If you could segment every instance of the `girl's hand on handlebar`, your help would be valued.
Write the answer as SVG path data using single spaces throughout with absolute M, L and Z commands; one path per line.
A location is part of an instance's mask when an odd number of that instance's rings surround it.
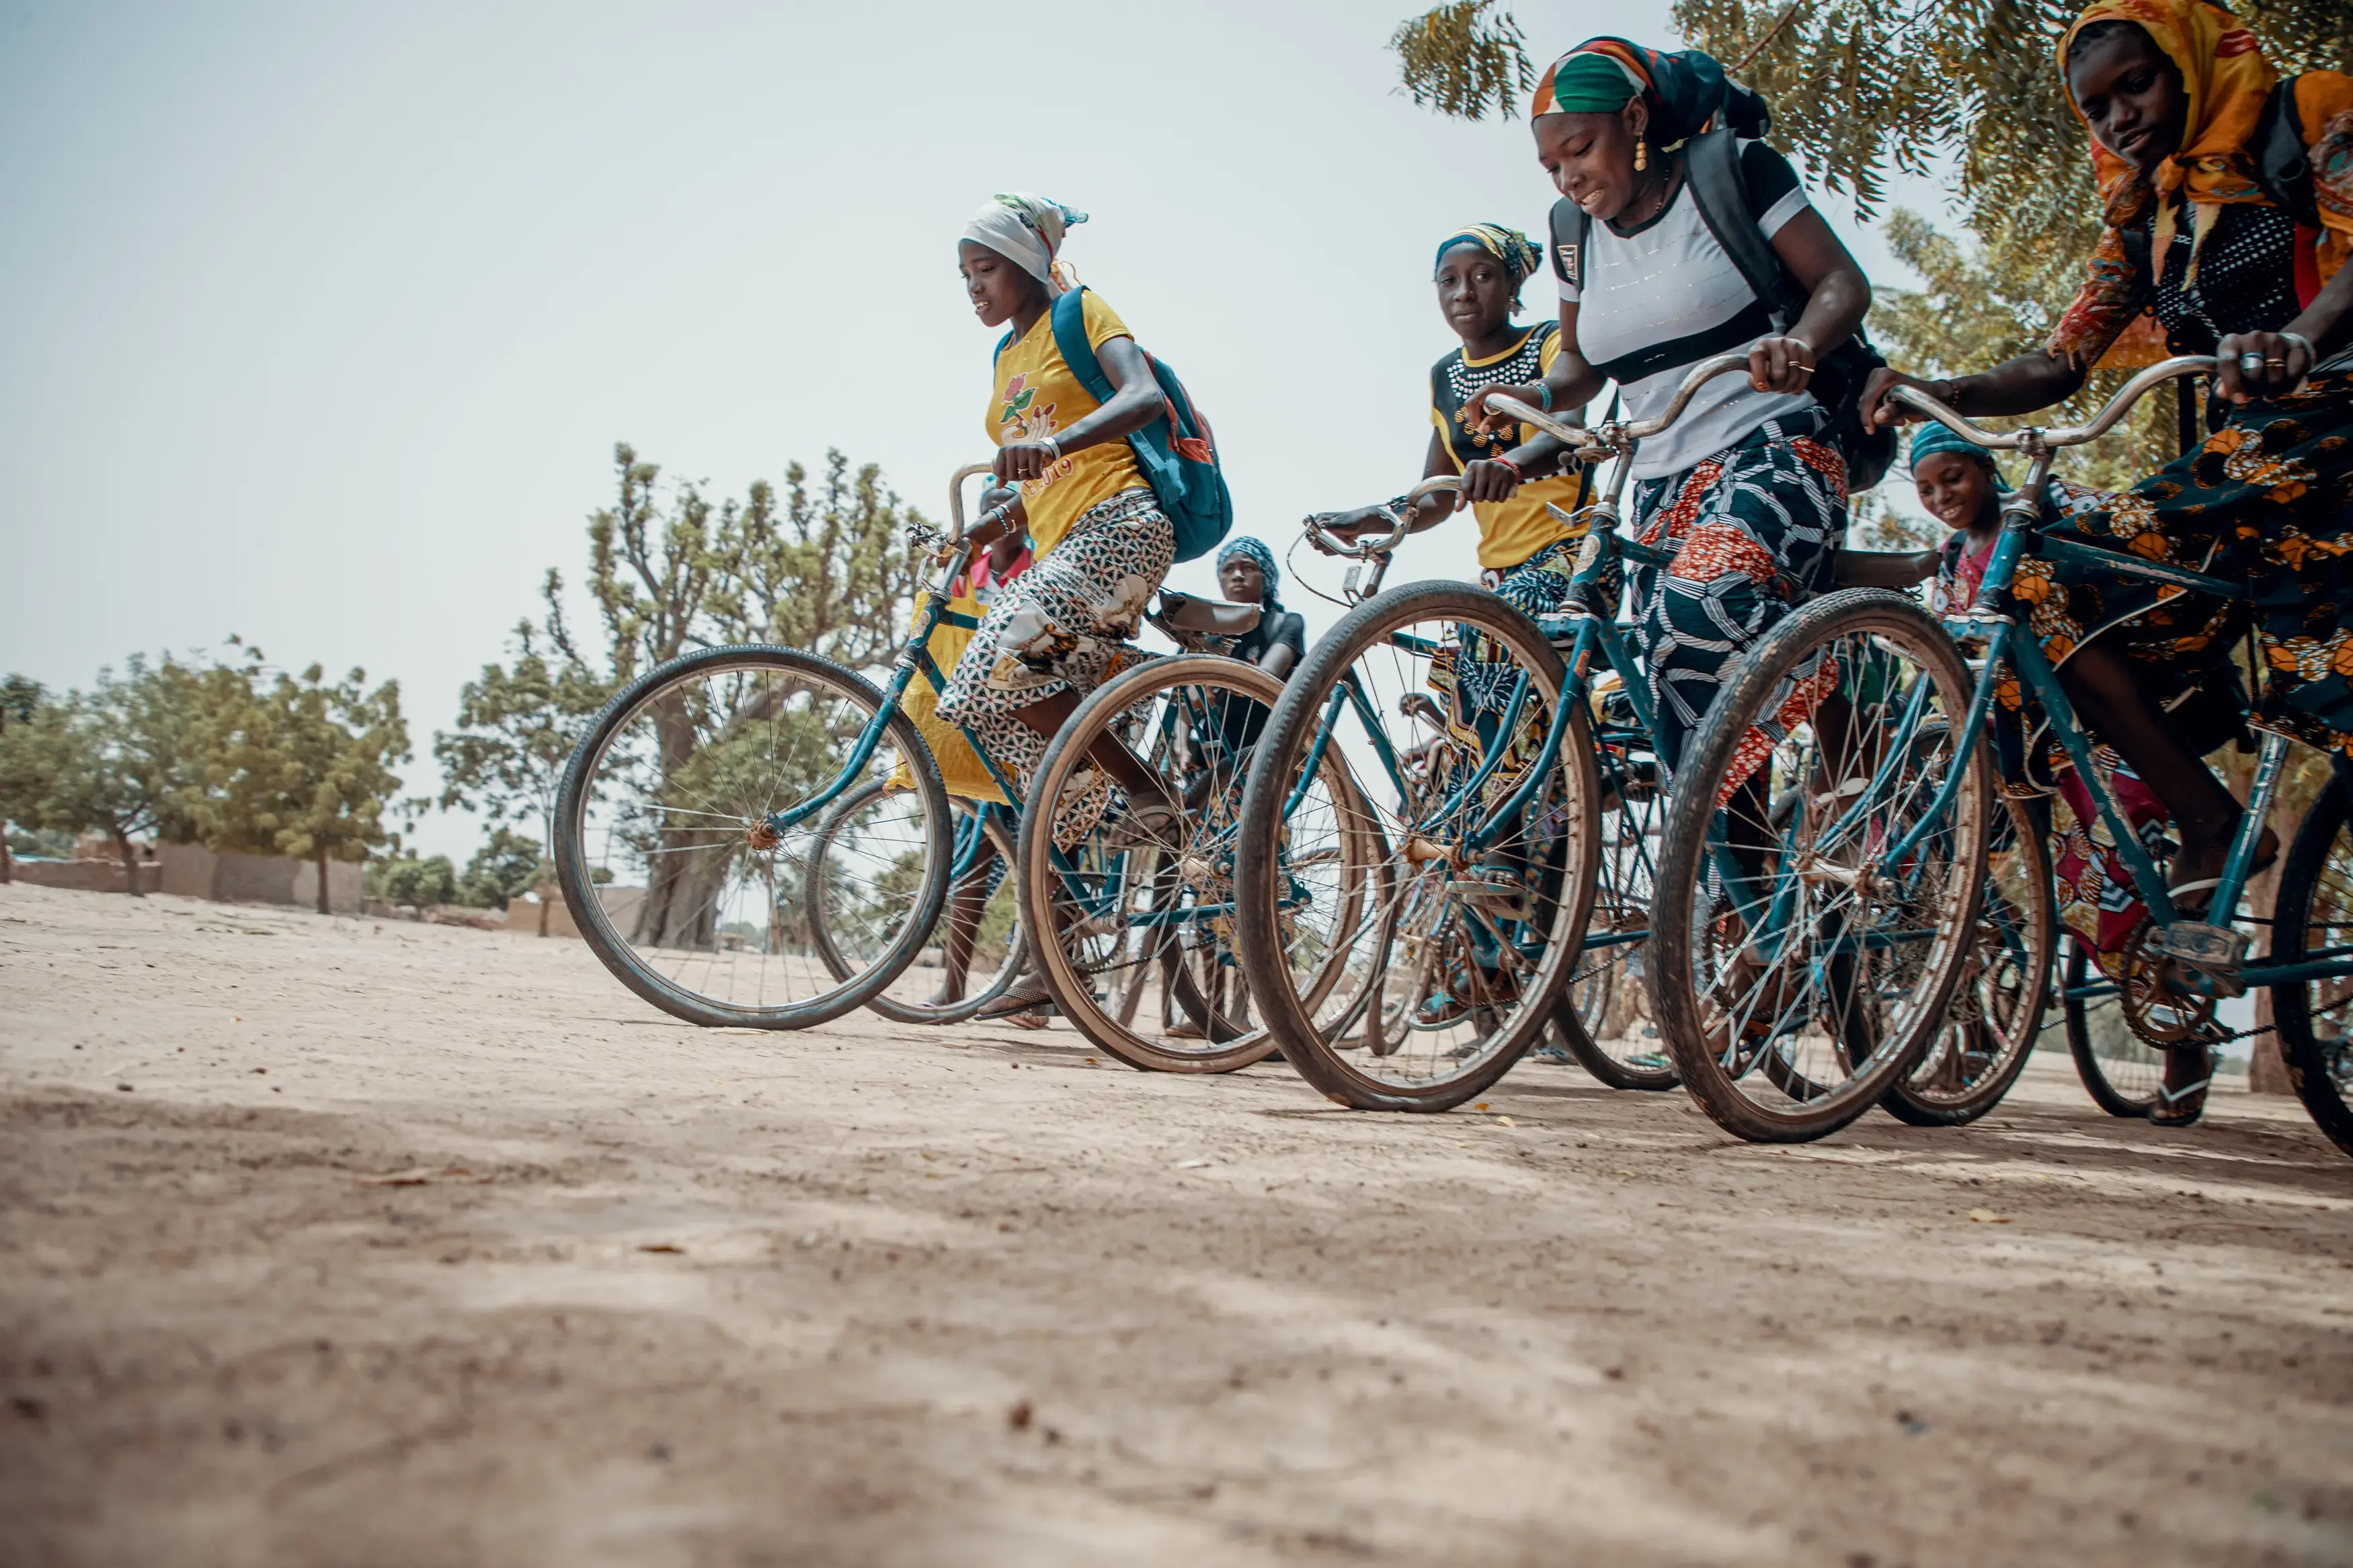
M 2222 337 L 2217 348 L 2216 382 L 2223 395 L 2235 404 L 2285 394 L 2300 384 L 2312 367 L 2315 358 L 2308 344 L 2300 337 L 2273 332 L 2247 332 Z
M 1862 419 L 1866 429 L 1883 428 L 1925 417 L 1914 409 L 1892 400 L 1889 395 L 1899 386 L 1916 387 L 1949 404 L 1950 383 L 1935 383 L 1884 367 L 1874 369 L 1868 379 L 1860 404 Z
M 1000 448 L 993 462 L 993 473 L 1000 481 L 1014 482 L 1035 480 L 1044 476 L 1056 461 L 1053 448 L 1042 442 L 1023 441 L 1008 444 Z
M 1814 369 L 1815 354 L 1811 345 L 1794 336 L 1762 338 L 1748 353 L 1752 387 L 1758 392 L 1794 394 L 1808 390 Z
M 1509 500 L 1525 480 L 1518 468 L 1506 460 L 1479 459 L 1469 464 L 1464 470 L 1459 504 L 1475 501 L 1500 501 Z
M 1332 553 L 1325 536 L 1351 542 L 1368 532 L 1386 533 L 1395 527 L 1395 518 L 1383 508 L 1367 507 L 1341 511 L 1314 514 L 1306 521 L 1315 525 L 1308 533 L 1309 542 L 1322 553 Z
M 1500 413 L 1491 412 L 1486 405 L 1490 395 L 1506 395 L 1539 408 L 1545 407 L 1546 395 L 1537 384 L 1499 385 L 1479 389 L 1462 407 L 1462 419 L 1467 428 L 1474 432 L 1491 435 L 1512 434 L 1516 430 L 1516 421 Z

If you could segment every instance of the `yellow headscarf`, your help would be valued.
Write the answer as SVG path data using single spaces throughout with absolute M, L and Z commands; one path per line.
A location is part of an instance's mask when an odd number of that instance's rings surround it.
M 2095 176 L 2110 227 L 2122 228 L 2137 220 L 2152 195 L 2159 203 L 2151 251 L 2160 266 L 2174 237 L 2179 208 L 2186 204 L 2192 212 L 2192 249 L 2183 285 L 2196 279 L 2199 252 L 2225 204 L 2267 201 L 2253 177 L 2246 147 L 2278 75 L 2254 36 L 2232 13 L 2204 0 L 2094 0 L 2057 41 L 2057 58 L 2063 80 L 2069 47 L 2084 28 L 2103 22 L 2125 21 L 2143 28 L 2180 70 L 2188 102 L 2183 144 L 2148 178 L 2093 139 Z M 2332 72 L 2312 72 L 2300 83 L 2298 128 L 2311 145 L 2316 132 L 2353 105 L 2353 81 Z M 2320 203 L 2325 228 L 2317 258 L 2323 279 L 2335 272 L 2353 238 L 2353 216 Z

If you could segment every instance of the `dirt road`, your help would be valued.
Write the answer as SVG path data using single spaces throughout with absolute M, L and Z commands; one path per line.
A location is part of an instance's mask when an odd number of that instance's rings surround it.
M 1876 1116 L 1824 1145 L 1769 1150 L 1731 1144 L 1678 1096 L 1612 1093 L 1567 1068 L 1525 1065 L 1476 1112 L 1409 1120 L 1339 1112 L 1276 1065 L 1218 1080 L 1145 1076 L 1091 1058 L 1068 1031 L 903 1031 L 862 1019 L 795 1037 L 674 1026 L 609 982 L 577 942 L 13 887 L 0 901 L 0 1562 L 143 1564 L 1427 1563 L 2341 1563 L 2353 1560 L 2353 1170 L 2284 1102 L 2223 1098 L 2202 1129 L 2174 1134 L 2099 1117 L 2051 1058 L 1988 1125 L 1924 1132 Z

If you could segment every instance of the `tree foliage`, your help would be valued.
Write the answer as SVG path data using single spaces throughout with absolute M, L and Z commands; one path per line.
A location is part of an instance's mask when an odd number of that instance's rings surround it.
M 474 907 L 505 909 L 513 899 L 535 889 L 553 888 L 555 882 L 554 869 L 537 838 L 497 827 L 470 859 L 457 884 L 458 900 Z
M 153 667 L 134 654 L 121 677 L 101 669 L 92 689 L 51 699 L 27 681 L 12 687 L 5 721 L 0 722 L 0 815 L 26 827 L 64 834 L 101 833 L 114 844 L 125 869 L 126 892 L 141 894 L 134 837 L 190 837 L 202 804 L 208 726 L 222 705 L 234 700 L 235 670 L 191 666 L 167 658 Z
M 210 762 L 212 779 L 195 812 L 207 843 L 216 848 L 310 859 L 318 868 L 318 911 L 329 913 L 329 862 L 365 860 L 374 848 L 397 842 L 384 816 L 401 782 L 390 768 L 412 756 L 396 681 L 367 689 L 364 670 L 353 668 L 341 682 L 328 683 L 320 666 L 312 665 L 299 677 L 280 670 L 264 683 L 257 649 L 244 702 L 221 720 Z
M 552 568 L 543 581 L 541 619 L 517 626 L 512 662 L 490 665 L 461 690 L 457 730 L 437 734 L 433 748 L 446 777 L 439 805 L 480 809 L 497 822 L 535 821 L 544 842 L 564 766 L 589 721 L 615 691 L 646 670 L 698 647 L 768 641 L 816 651 L 856 668 L 887 659 L 903 633 L 922 565 L 911 534 L 924 520 L 883 485 L 879 468 L 829 450 L 820 480 L 797 461 L 786 468 L 783 500 L 766 481 L 754 481 L 743 499 L 711 500 L 698 484 L 663 485 L 660 469 L 623 443 L 614 449 L 615 502 L 589 518 L 586 593 L 596 613 L 593 636 L 577 633 L 566 615 L 564 576 Z
M 1981 264 L 2010 299 L 2047 321 L 2072 298 L 2097 235 L 2100 214 L 2084 131 L 2067 101 L 2052 50 L 2078 5 L 2048 0 L 1676 0 L 1674 20 L 1684 38 L 1723 61 L 1773 105 L 1775 142 L 1799 155 L 1831 188 L 1851 192 L 1866 220 L 1881 210 L 1893 173 L 1927 174 L 1945 157 L 1957 160 L 1964 221 L 1979 244 Z M 1511 81 L 1525 81 L 1534 66 L 1508 9 L 1491 1 L 1442 6 L 1402 26 L 1394 39 L 1408 92 L 1443 111 L 1476 119 L 1491 107 L 1511 111 Z M 2343 0 L 2242 0 L 2236 7 L 2282 71 L 2345 68 L 2353 56 L 2353 6 Z
M 369 892 L 385 902 L 418 910 L 438 908 L 459 901 L 460 884 L 448 858 L 438 855 L 420 859 L 413 852 L 371 865 L 365 878 Z

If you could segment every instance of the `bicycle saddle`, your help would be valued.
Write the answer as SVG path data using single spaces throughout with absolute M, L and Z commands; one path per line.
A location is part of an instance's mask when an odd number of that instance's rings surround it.
M 1875 552 L 1841 549 L 1837 556 L 1834 573 L 1836 586 L 1905 589 L 1936 575 L 1940 552 L 1933 549 L 1912 552 Z
M 1263 616 L 1261 606 L 1217 601 L 1164 588 L 1153 618 L 1172 629 L 1199 635 L 1239 638 L 1256 628 Z

